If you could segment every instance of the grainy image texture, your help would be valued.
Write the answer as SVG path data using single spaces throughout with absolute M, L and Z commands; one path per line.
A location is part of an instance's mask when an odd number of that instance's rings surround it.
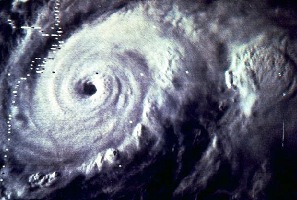
M 0 200 L 28 200 L 32 199 L 55 200 L 272 200 L 297 200 L 297 96 L 297 6 L 288 0 L 152 0 L 148 1 L 110 0 L 0 0 L 0 188 Z

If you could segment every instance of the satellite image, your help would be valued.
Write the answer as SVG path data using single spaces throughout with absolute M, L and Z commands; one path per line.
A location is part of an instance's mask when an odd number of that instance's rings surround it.
M 0 200 L 228 200 L 297 200 L 297 5 L 291 0 L 0 0 Z

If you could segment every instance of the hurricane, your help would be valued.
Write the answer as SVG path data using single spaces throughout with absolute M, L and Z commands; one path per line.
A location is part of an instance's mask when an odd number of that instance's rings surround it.
M 296 30 L 294 6 L 288 3 L 278 4 L 271 1 L 203 1 L 110 1 L 96 0 L 92 1 L 68 0 L 25 1 L 15 0 L 0 4 L 3 18 L 0 34 L 1 55 L 1 129 L 0 140 L 1 154 L 0 199 L 42 199 L 47 200 L 64 199 L 149 199 L 295 199 L 296 163 L 292 161 L 296 153 L 296 115 L 294 111 L 296 106 Z

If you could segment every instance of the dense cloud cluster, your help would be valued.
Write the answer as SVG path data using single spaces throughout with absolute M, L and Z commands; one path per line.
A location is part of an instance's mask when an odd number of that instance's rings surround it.
M 136 199 L 296 199 L 296 157 L 296 65 L 297 59 L 295 7 L 288 1 L 241 1 L 171 0 L 166 1 L 42 0 L 14 0 L 0 3 L 1 15 L 0 33 L 1 83 L 0 150 L 1 174 L 0 199 Z

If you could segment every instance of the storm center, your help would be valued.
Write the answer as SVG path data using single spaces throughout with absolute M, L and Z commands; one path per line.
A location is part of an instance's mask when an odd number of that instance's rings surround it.
M 83 89 L 82 91 L 84 95 L 92 96 L 93 95 L 97 92 L 97 90 L 96 86 L 92 83 L 86 83 L 83 85 Z

